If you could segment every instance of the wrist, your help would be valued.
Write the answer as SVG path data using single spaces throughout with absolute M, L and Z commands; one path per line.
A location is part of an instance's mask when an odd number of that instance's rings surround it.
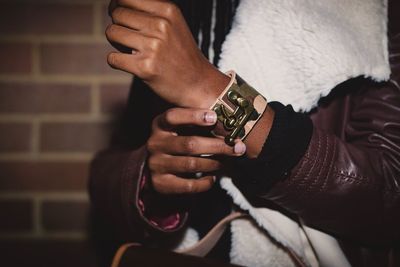
M 192 90 L 193 92 L 189 98 L 188 102 L 191 107 L 208 109 L 213 104 L 229 83 L 231 78 L 225 74 L 221 72 L 212 65 L 210 69 L 209 67 L 204 73 L 198 75 L 201 76 L 198 83 L 193 84 Z

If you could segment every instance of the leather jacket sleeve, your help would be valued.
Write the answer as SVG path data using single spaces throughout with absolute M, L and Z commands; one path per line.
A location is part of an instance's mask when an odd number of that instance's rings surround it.
M 134 151 L 111 150 L 100 153 L 92 163 L 90 185 L 90 190 L 92 203 L 99 220 L 105 221 L 109 226 L 113 226 L 113 232 L 117 236 L 127 240 L 134 240 L 139 242 L 144 239 L 145 234 L 143 222 L 140 224 L 141 219 L 135 203 L 140 176 L 144 165 L 145 155 L 144 148 L 140 148 Z
M 285 209 L 299 216 L 305 223 L 343 239 L 372 244 L 390 243 L 399 240 L 400 236 L 400 76 L 400 31 L 390 36 L 390 58 L 392 71 L 391 80 L 387 82 L 377 83 L 363 78 L 347 83 L 345 90 L 357 88 L 340 103 L 338 108 L 333 107 L 328 113 L 339 112 L 325 116 L 320 114 L 310 115 L 314 123 L 314 128 L 312 138 L 305 154 L 287 178 L 279 182 L 268 192 L 262 197 L 273 201 Z M 337 123 L 342 132 L 334 133 L 327 131 L 323 128 L 324 123 Z
M 147 139 L 150 132 L 150 127 L 152 119 L 165 108 L 160 103 L 160 99 L 155 97 L 151 92 L 140 80 L 136 79 L 133 85 L 127 108 L 119 126 L 117 127 L 111 142 L 110 148 L 98 154 L 92 162 L 90 174 L 89 188 L 94 217 L 92 221 L 97 229 L 96 234 L 101 238 L 106 238 L 108 243 L 112 238 L 116 243 L 135 242 L 150 245 L 158 245 L 153 243 L 157 236 L 163 235 L 163 239 L 168 240 L 172 233 L 177 232 L 183 227 L 186 220 L 185 216 L 181 217 L 178 225 L 172 229 L 167 230 L 152 223 L 145 215 L 139 204 L 139 199 L 142 195 L 143 180 L 146 168 L 147 151 L 145 145 Z M 163 201 L 164 207 L 168 205 Z M 147 108 L 148 112 L 143 113 Z M 150 108 L 153 106 L 159 108 Z

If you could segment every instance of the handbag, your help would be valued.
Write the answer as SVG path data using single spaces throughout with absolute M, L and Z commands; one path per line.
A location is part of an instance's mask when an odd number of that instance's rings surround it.
M 217 266 L 222 267 L 227 266 L 239 266 L 231 264 L 218 262 L 210 259 L 206 259 L 205 256 L 212 250 L 224 233 L 231 222 L 240 218 L 251 218 L 248 214 L 241 212 L 234 212 L 222 219 L 199 241 L 191 247 L 173 252 L 164 250 L 143 247 L 140 243 L 128 243 L 121 245 L 115 254 L 112 262 L 111 267 L 133 267 L 138 266 L 142 267 L 163 266 L 172 266 L 176 267 L 181 266 L 189 266 L 193 267 L 200 266 Z M 283 247 L 297 267 L 305 267 L 307 266 L 297 255 L 294 251 L 287 247 Z

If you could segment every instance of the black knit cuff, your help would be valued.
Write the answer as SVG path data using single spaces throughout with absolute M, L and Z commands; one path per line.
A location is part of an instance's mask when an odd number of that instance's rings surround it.
M 267 139 L 259 155 L 256 159 L 249 159 L 244 156 L 235 160 L 234 165 L 235 174 L 234 183 L 246 194 L 253 196 L 265 194 L 276 182 L 287 177 L 306 151 L 312 136 L 313 126 L 311 119 L 305 114 L 294 111 L 291 105 L 285 106 L 278 102 L 272 102 L 268 104 L 275 112 L 274 121 Z

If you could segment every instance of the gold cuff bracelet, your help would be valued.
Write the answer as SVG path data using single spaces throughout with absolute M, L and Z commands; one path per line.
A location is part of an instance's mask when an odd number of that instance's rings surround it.
M 217 114 L 217 124 L 212 133 L 216 136 L 221 136 L 225 138 L 225 142 L 230 146 L 234 146 L 235 139 L 239 139 L 243 140 L 250 132 L 261 117 L 267 106 L 267 100 L 257 91 L 249 85 L 233 71 L 230 71 L 226 74 L 231 77 L 231 81 L 215 102 L 210 109 L 215 111 Z

